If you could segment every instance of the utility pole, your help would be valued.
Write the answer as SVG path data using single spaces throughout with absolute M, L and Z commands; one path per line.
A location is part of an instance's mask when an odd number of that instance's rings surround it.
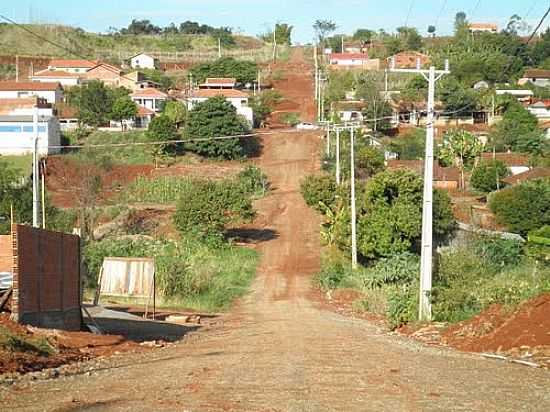
M 445 61 L 445 70 L 436 70 L 433 65 L 428 69 L 422 69 L 418 58 L 416 69 L 395 69 L 395 60 L 392 59 L 391 68 L 392 72 L 421 74 L 429 83 L 427 115 L 426 149 L 424 167 L 424 184 L 422 218 L 421 272 L 420 275 L 420 289 L 419 318 L 421 321 L 430 320 L 432 315 L 430 297 L 432 285 L 433 245 L 433 172 L 434 150 L 435 90 L 436 82 L 445 75 L 450 73 L 448 60 Z
M 19 82 L 19 55 L 16 55 L 16 82 Z
M 326 153 L 327 157 L 330 156 L 330 124 L 327 125 L 326 143 Z
M 357 227 L 356 229 L 357 221 L 356 210 L 355 187 L 355 167 L 354 144 L 354 136 L 355 126 L 351 126 L 350 131 L 350 160 L 351 168 L 350 166 L 351 180 L 351 226 L 352 234 L 351 232 L 352 240 L 352 268 L 356 269 L 358 265 L 357 248 Z
M 261 70 L 258 70 L 258 74 L 257 76 L 258 80 L 258 84 L 257 88 L 258 90 L 258 94 L 261 93 Z
M 38 161 L 39 163 L 38 146 L 39 135 L 38 132 L 38 106 L 35 106 L 33 118 L 33 162 L 33 227 L 38 228 L 40 227 L 39 218 L 40 203 L 39 196 L 39 187 L 40 181 L 39 170 Z
M 277 47 L 276 34 L 277 24 L 275 24 L 273 32 L 273 61 L 276 61 L 277 53 Z
M 222 56 L 222 52 L 221 39 L 219 36 L 218 41 L 218 58 L 221 58 Z
M 315 75 L 315 99 L 317 102 L 318 98 L 318 57 L 317 52 L 318 54 L 317 45 L 318 44 L 314 44 L 314 55 Z
M 341 183 L 340 162 L 340 128 L 336 126 L 336 182 L 339 187 Z

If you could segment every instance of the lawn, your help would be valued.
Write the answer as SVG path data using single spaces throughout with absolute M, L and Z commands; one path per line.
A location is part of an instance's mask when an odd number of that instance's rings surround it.
M 7 162 L 9 166 L 19 170 L 22 175 L 27 176 L 31 174 L 32 170 L 32 155 L 31 154 L 27 155 L 23 155 L 17 156 L 13 155 L 0 155 L 0 160 Z

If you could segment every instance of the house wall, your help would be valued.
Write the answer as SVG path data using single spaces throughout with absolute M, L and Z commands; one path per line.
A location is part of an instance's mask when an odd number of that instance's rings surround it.
M 37 229 L 28 226 L 14 225 L 12 229 L 13 245 L 13 275 L 12 318 L 19 323 L 28 324 L 39 327 L 69 330 L 79 330 L 82 322 L 80 295 L 80 238 L 77 236 Z
M 91 70 L 86 73 L 86 78 L 89 80 L 97 80 L 101 81 L 107 85 L 114 86 L 119 86 L 120 82 L 120 75 L 113 70 L 109 70 L 101 66 L 99 66 Z
M 36 77 L 32 77 L 31 80 L 34 81 L 44 83 L 59 83 L 63 86 L 65 87 L 66 86 L 71 87 L 80 84 L 80 79 L 78 78 L 60 78 L 42 77 L 38 76 Z
M 63 97 L 63 93 L 60 89 L 56 91 L 0 91 L 0 98 L 19 98 L 37 96 L 44 99 L 49 103 L 55 104 L 56 103 L 62 101 Z
M 12 272 L 13 260 L 12 240 L 11 235 L 0 235 L 0 272 Z
M 139 55 L 131 59 L 131 67 L 134 68 L 140 68 L 155 69 L 155 59 L 150 56 L 144 55 Z
M 34 129 L 33 122 L 2 122 L 0 125 L 0 154 L 9 155 L 21 155 L 31 153 L 33 149 Z M 38 129 L 38 151 L 40 155 L 46 155 L 59 153 L 60 149 L 50 147 L 60 145 L 60 129 L 58 120 L 54 117 L 45 122 L 39 122 Z
M 550 118 L 550 109 L 545 108 L 541 107 L 529 107 L 528 110 L 539 119 L 545 119 Z
M 438 181 L 434 180 L 434 188 L 445 190 L 457 190 L 459 187 L 459 182 L 457 181 Z

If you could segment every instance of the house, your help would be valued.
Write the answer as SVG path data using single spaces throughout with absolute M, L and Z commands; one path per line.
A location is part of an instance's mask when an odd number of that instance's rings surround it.
M 135 69 L 152 69 L 150 70 L 158 69 L 160 65 L 159 59 L 153 57 L 143 53 L 134 56 L 130 58 L 130 66 Z
M 423 67 L 429 64 L 431 60 L 429 56 L 425 54 L 415 51 L 403 51 L 392 56 L 387 59 L 389 68 L 390 68 L 393 64 L 395 68 L 415 68 L 418 66 Z
M 70 87 L 79 85 L 84 74 L 79 74 L 63 71 L 53 70 L 47 69 L 34 73 L 30 78 L 31 81 L 47 83 L 48 82 L 53 82 L 61 84 L 64 87 Z
M 364 53 L 331 53 L 329 59 L 329 63 L 332 68 L 357 68 L 365 70 L 378 70 L 380 67 L 380 59 L 370 59 L 368 54 Z
M 550 99 L 542 99 L 528 106 L 529 112 L 536 116 L 539 121 L 543 121 L 550 120 Z
M 36 96 L 45 99 L 48 103 L 53 104 L 63 101 L 63 88 L 60 83 L 50 82 L 44 82 L 46 83 L 27 81 L 22 82 L 8 81 L 2 81 L 0 84 L 0 98 L 18 98 Z
M 436 163 L 434 163 L 434 171 L 433 178 L 434 188 L 449 190 L 457 190 L 460 186 L 461 179 L 460 170 L 455 167 L 442 167 Z M 390 170 L 394 170 L 407 169 L 415 172 L 422 176 L 424 168 L 424 160 L 387 160 L 387 168 Z
M 105 63 L 99 63 L 85 73 L 85 77 L 87 81 L 93 80 L 97 80 L 102 81 L 105 85 L 113 87 L 118 87 L 121 85 L 122 71 L 121 69 L 115 66 Z
M 366 42 L 358 41 L 355 41 L 351 42 L 345 42 L 344 45 L 344 50 L 343 48 L 344 53 L 359 53 L 364 54 L 368 52 L 368 45 Z
M 199 85 L 199 89 L 234 89 L 237 83 L 235 78 L 207 78 L 204 83 Z
M 78 109 L 76 107 L 68 105 L 67 103 L 59 103 L 56 105 L 55 112 L 57 117 L 62 131 L 67 130 L 72 130 L 77 128 L 79 123 L 78 113 Z
M 341 121 L 346 122 L 363 121 L 363 112 L 366 107 L 366 103 L 361 101 L 343 101 L 336 103 L 334 109 L 338 116 Z
M 550 177 L 550 167 L 538 167 L 519 174 L 507 177 L 502 180 L 505 184 L 509 185 L 513 185 L 521 183 L 526 181 L 531 180 Z
M 156 112 L 155 111 L 148 108 L 142 106 L 138 106 L 138 112 L 134 121 L 133 127 L 136 128 L 148 128 L 149 124 L 156 114 Z
M 550 70 L 535 69 L 531 69 L 525 71 L 522 77 L 518 81 L 518 85 L 524 85 L 529 82 L 537 86 L 542 87 L 546 87 L 550 86 Z
M 7 116 L 34 115 L 37 108 L 39 116 L 52 116 L 54 113 L 53 106 L 44 99 L 36 96 L 30 96 L 32 97 L 0 99 L 0 115 Z
M 534 95 L 534 91 L 527 89 L 497 89 L 496 91 L 496 95 L 499 96 L 506 95 L 510 95 L 517 98 L 516 99 L 521 103 L 530 102 Z
M 550 139 L 550 121 L 546 121 L 541 124 L 539 124 L 539 126 L 545 133 L 548 139 Z
M 188 110 L 192 110 L 197 103 L 203 102 L 213 97 L 222 96 L 236 108 L 238 114 L 244 117 L 250 125 L 253 125 L 253 110 L 248 106 L 249 98 L 248 94 L 238 90 L 232 89 L 201 89 L 197 90 L 194 90 L 188 100 Z
M 85 73 L 94 67 L 98 64 L 98 62 L 86 60 L 81 60 L 54 59 L 49 62 L 48 66 L 48 70 L 55 71 L 61 71 L 69 73 L 77 74 L 81 74 Z
M 167 94 L 157 89 L 151 88 L 145 88 L 136 90 L 131 94 L 131 98 L 138 106 L 146 108 L 156 113 L 160 112 L 163 108 L 164 104 L 168 98 Z
M 529 161 L 529 156 L 527 155 L 516 153 L 510 152 L 505 153 L 481 153 L 481 161 L 489 161 L 495 160 L 503 162 L 507 166 L 510 171 L 512 175 L 517 175 L 525 172 L 530 170 Z
M 152 81 L 147 79 L 144 73 L 138 71 L 134 71 L 128 74 L 121 76 L 119 86 L 124 87 L 132 91 L 141 89 L 150 88 L 154 88 L 158 86 L 158 84 Z
M 33 115 L 0 115 L 0 140 L 2 144 L 0 148 L 0 154 L 5 155 L 22 155 L 32 153 L 34 146 L 35 128 Z M 58 121 L 55 116 L 50 116 L 38 115 L 38 145 L 37 143 L 39 155 L 48 155 L 60 152 L 60 129 Z
M 470 33 L 497 33 L 498 31 L 498 26 L 497 24 L 489 23 L 469 23 L 468 26 Z

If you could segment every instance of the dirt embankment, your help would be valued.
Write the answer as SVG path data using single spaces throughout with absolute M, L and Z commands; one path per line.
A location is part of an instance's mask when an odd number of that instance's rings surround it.
M 0 347 L 0 375 L 8 373 L 24 373 L 40 371 L 44 369 L 55 368 L 63 365 L 124 352 L 137 352 L 147 350 L 147 348 L 120 336 L 108 335 L 97 335 L 85 332 L 69 332 L 41 329 L 20 325 L 10 320 L 7 314 L 0 314 L 0 336 L 2 343 Z
M 527 347 L 531 348 L 545 346 L 550 349 L 550 294 L 544 294 L 523 304 L 513 313 L 508 313 L 499 305 L 495 305 L 471 319 L 452 326 L 443 333 L 443 342 L 462 350 L 476 352 L 505 352 L 517 348 Z

